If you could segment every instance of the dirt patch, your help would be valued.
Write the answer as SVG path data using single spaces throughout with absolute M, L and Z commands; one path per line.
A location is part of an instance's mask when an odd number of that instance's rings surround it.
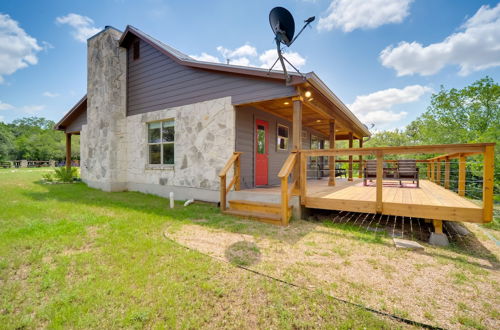
M 396 249 L 389 235 L 367 231 L 358 231 L 349 226 L 329 226 L 302 221 L 293 222 L 288 228 L 275 228 L 271 226 L 260 234 L 252 226 L 240 233 L 209 228 L 203 225 L 189 224 L 173 232 L 164 233 L 170 238 L 199 251 L 234 263 L 247 262 L 248 267 L 308 288 L 317 288 L 334 296 L 418 321 L 445 327 L 460 327 L 462 318 L 472 319 L 488 328 L 500 328 L 498 310 L 485 308 L 486 304 L 496 306 L 500 304 L 500 280 L 498 260 L 499 250 L 489 244 L 481 246 L 481 251 L 488 250 L 490 254 L 484 255 L 457 248 L 436 248 L 426 244 L 423 252 Z M 471 234 L 476 245 L 482 240 Z

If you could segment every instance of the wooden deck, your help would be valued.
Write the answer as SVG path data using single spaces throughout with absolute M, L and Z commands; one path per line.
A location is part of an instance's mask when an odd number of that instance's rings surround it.
M 429 219 L 439 219 L 456 221 L 481 222 L 483 214 L 482 207 L 453 192 L 427 180 L 420 180 L 420 188 L 405 182 L 403 187 L 399 187 L 399 182 L 384 180 L 382 198 L 382 214 L 401 216 L 411 216 Z M 311 208 L 338 210 L 355 212 L 376 213 L 376 186 L 363 186 L 362 179 L 354 179 L 354 181 L 338 180 L 336 186 L 328 186 L 328 180 L 308 180 L 304 206 Z

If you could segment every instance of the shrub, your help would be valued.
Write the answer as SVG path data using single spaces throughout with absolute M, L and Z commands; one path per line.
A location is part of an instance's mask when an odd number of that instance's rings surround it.
M 78 178 L 78 169 L 75 167 L 68 168 L 64 167 L 60 167 L 55 169 L 55 173 L 54 174 L 56 179 L 63 182 L 71 182 Z
M 42 175 L 42 179 L 48 182 L 52 182 L 54 179 L 53 174 L 51 173 L 47 173 Z

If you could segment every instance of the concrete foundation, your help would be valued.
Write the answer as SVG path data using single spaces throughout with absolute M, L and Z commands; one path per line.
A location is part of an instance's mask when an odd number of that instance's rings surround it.
M 439 234 L 432 232 L 430 237 L 429 240 L 429 244 L 437 246 L 447 246 L 449 245 L 449 241 L 447 236 L 444 234 Z

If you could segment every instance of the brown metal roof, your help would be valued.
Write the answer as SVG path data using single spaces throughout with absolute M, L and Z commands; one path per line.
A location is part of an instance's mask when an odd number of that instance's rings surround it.
M 128 24 L 120 39 L 119 45 L 126 48 L 135 36 L 144 40 L 163 53 L 171 58 L 179 64 L 196 68 L 215 71 L 220 71 L 237 74 L 285 81 L 286 79 L 283 71 L 274 70 L 270 71 L 262 68 L 238 66 L 226 64 L 199 61 L 194 59 L 172 47 L 171 47 Z M 291 80 L 290 85 L 300 85 L 308 82 L 316 88 L 345 114 L 359 130 L 360 135 L 367 136 L 371 135 L 368 129 L 350 110 L 326 85 L 314 72 L 310 72 L 303 76 L 298 73 L 290 72 Z M 83 111 L 86 109 L 86 94 L 61 120 L 54 128 L 62 130 Z

